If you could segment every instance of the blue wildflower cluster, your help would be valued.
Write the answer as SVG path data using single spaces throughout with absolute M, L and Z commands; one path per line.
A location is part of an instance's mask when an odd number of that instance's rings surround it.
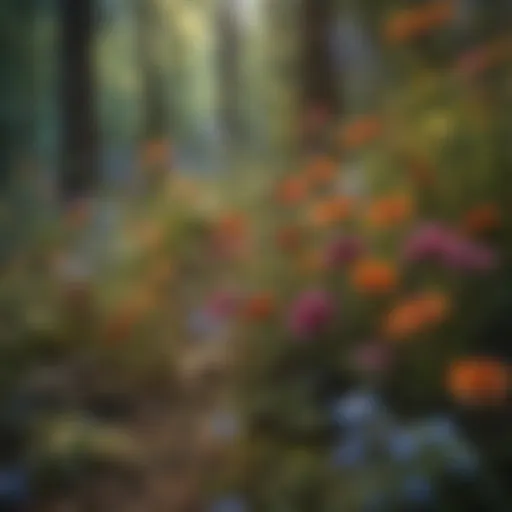
M 349 499 L 357 503 L 355 510 L 393 510 L 397 507 L 427 507 L 436 504 L 436 483 L 445 478 L 475 478 L 479 470 L 478 459 L 464 440 L 453 421 L 446 417 L 428 418 L 415 424 L 405 425 L 394 417 L 376 393 L 365 391 L 355 391 L 347 394 L 333 404 L 331 417 L 339 430 L 339 439 L 331 449 L 330 462 L 333 471 L 343 471 L 343 479 L 355 483 L 344 488 L 344 492 L 357 495 Z M 368 485 L 357 485 L 362 481 L 368 481 Z

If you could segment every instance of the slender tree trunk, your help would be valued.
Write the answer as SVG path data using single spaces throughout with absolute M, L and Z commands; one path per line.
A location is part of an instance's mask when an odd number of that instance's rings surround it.
M 163 22 L 160 11 L 159 0 L 137 0 L 136 8 L 138 39 L 139 63 L 141 75 L 141 82 L 142 120 L 141 135 L 144 140 L 152 140 L 165 138 L 168 134 L 169 124 L 169 107 L 166 78 L 163 63 L 158 61 L 162 53 L 160 48 Z
M 303 48 L 302 74 L 303 88 L 303 98 L 306 109 L 315 106 L 320 105 L 332 112 L 337 112 L 339 105 L 337 93 L 335 68 L 331 53 L 329 40 L 331 32 L 331 26 L 336 14 L 335 4 L 334 0 L 302 0 Z
M 222 0 L 217 13 L 218 25 L 218 33 L 219 99 L 221 123 L 223 131 L 231 145 L 236 142 L 241 129 L 238 109 L 240 68 L 239 64 L 241 39 L 240 28 L 237 18 L 236 3 L 231 0 Z
M 23 2 L 14 0 L 4 0 L 4 15 L 0 21 L 0 73 L 3 77 L 0 86 L 0 96 L 2 104 L 0 111 L 0 185 L 4 191 L 12 176 L 12 172 L 21 164 L 20 159 L 25 158 L 32 152 L 34 139 L 34 119 L 35 115 L 34 100 L 35 75 L 33 33 L 35 10 L 34 0 L 27 0 Z M 20 33 L 24 33 L 25 37 L 20 37 Z
M 60 0 L 62 64 L 61 96 L 62 116 L 62 152 L 60 180 L 61 190 L 65 199 L 70 199 L 90 193 L 98 181 L 99 163 L 99 139 L 96 103 L 92 37 L 94 29 L 95 0 Z

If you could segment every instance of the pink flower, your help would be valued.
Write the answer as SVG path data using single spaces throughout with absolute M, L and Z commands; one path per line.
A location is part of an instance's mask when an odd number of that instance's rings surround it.
M 474 244 L 470 244 L 465 251 L 463 264 L 466 269 L 472 271 L 480 271 L 485 272 L 490 271 L 496 267 L 498 260 L 496 253 L 490 248 Z
M 493 270 L 497 263 L 497 255 L 492 249 L 475 243 L 439 225 L 432 224 L 421 227 L 405 243 L 404 255 L 407 260 L 412 262 L 429 261 L 437 263 L 449 269 L 469 272 Z
M 310 290 L 301 294 L 292 305 L 289 320 L 289 328 L 295 336 L 302 338 L 308 338 L 313 336 L 322 332 L 331 320 L 334 314 L 334 303 L 331 297 L 326 292 L 319 290 Z
M 363 241 L 354 235 L 350 236 L 341 237 L 333 241 L 327 248 L 326 255 L 325 254 L 327 265 L 335 267 L 350 263 L 356 260 L 361 255 L 364 250 Z
M 410 261 L 416 262 L 423 261 L 428 261 L 441 257 L 444 253 L 447 246 L 451 243 L 452 235 L 446 228 L 441 225 L 432 223 L 419 227 L 409 238 L 406 242 L 404 252 L 405 258 Z

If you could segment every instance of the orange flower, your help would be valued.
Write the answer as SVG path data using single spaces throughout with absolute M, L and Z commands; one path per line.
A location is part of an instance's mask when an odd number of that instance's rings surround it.
M 426 293 L 416 300 L 416 306 L 419 315 L 425 324 L 438 324 L 446 319 L 451 309 L 451 305 L 448 297 L 440 293 L 430 292 L 431 293 Z
M 245 314 L 250 320 L 261 321 L 270 317 L 274 312 L 276 308 L 276 303 L 273 294 L 269 292 L 263 292 L 250 297 L 245 308 Z
M 304 178 L 295 176 L 286 179 L 279 184 L 276 193 L 276 197 L 279 202 L 286 205 L 293 205 L 301 202 L 307 196 L 307 184 Z
M 498 359 L 481 357 L 470 357 L 456 361 L 449 366 L 447 378 L 447 388 L 454 399 L 458 402 L 469 405 L 490 405 L 504 402 L 507 398 L 509 383 L 509 370 L 505 364 Z
M 406 302 L 395 307 L 387 316 L 384 323 L 384 331 L 385 335 L 394 338 L 405 338 L 417 333 L 421 329 L 422 321 L 420 312 L 415 303 L 411 302 Z
M 451 306 L 449 299 L 444 294 L 437 292 L 427 292 L 412 298 L 408 298 L 393 308 L 384 321 L 384 333 L 391 338 L 396 339 L 403 339 L 416 334 L 426 327 L 433 326 L 437 326 L 445 320 L 450 312 Z
M 467 213 L 464 219 L 464 226 L 466 230 L 473 234 L 481 234 L 488 233 L 495 230 L 499 227 L 501 219 L 498 207 L 495 204 L 490 203 L 477 206 L 469 211 Z
M 158 166 L 166 164 L 169 156 L 170 150 L 169 144 L 166 140 L 157 139 L 146 142 L 142 149 L 142 153 L 141 157 L 143 165 L 148 166 Z
M 396 269 L 387 262 L 373 259 L 368 259 L 358 262 L 353 270 L 352 281 L 356 289 L 361 292 L 373 294 L 378 294 L 390 292 L 397 286 L 398 278 Z
M 247 230 L 247 223 L 245 217 L 239 213 L 235 212 L 233 213 L 227 214 L 220 218 L 217 224 L 216 229 L 217 233 L 221 238 L 226 239 L 237 239 L 241 238 L 246 234 Z
M 484 72 L 508 58 L 512 51 L 512 39 L 509 37 L 505 37 L 492 42 L 492 43 L 479 46 L 462 55 L 456 64 L 456 70 L 460 73 L 464 75 L 474 76 Z
M 373 116 L 368 116 L 357 120 L 345 127 L 342 133 L 342 143 L 344 147 L 351 149 L 355 149 L 367 143 L 372 141 L 382 133 L 383 127 L 380 118 Z
M 395 43 L 402 43 L 423 35 L 433 29 L 441 26 L 453 18 L 455 12 L 452 0 L 439 0 L 439 1 L 427 4 L 424 6 L 401 10 L 395 13 L 384 25 L 384 37 L 388 42 Z
M 312 207 L 309 213 L 309 219 L 312 224 L 316 226 L 326 226 L 346 220 L 350 214 L 352 209 L 352 202 L 349 198 L 341 197 L 334 197 L 316 203 Z
M 280 229 L 277 234 L 277 242 L 280 248 L 286 251 L 293 251 L 297 249 L 301 245 L 302 239 L 302 233 L 300 229 L 296 226 L 290 225 L 292 226 L 287 226 Z
M 306 170 L 306 174 L 307 178 L 312 185 L 324 185 L 330 183 L 336 175 L 337 164 L 334 160 L 326 156 L 319 156 L 311 161 Z
M 407 195 L 394 195 L 389 197 L 383 198 L 376 201 L 371 205 L 368 211 L 368 220 L 370 224 L 376 227 L 388 227 L 402 222 L 411 216 L 413 208 L 411 197 Z

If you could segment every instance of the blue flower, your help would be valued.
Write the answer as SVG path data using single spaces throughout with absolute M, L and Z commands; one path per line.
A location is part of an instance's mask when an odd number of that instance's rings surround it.
M 352 436 L 333 449 L 332 459 L 332 463 L 335 467 L 350 468 L 357 466 L 364 462 L 366 455 L 366 445 L 364 439 L 359 436 Z
M 359 392 L 353 392 L 340 400 L 333 406 L 333 419 L 339 426 L 346 427 L 358 427 L 375 420 L 381 411 L 381 406 L 377 397 L 371 393 Z
M 426 433 L 427 441 L 436 444 L 445 445 L 454 441 L 457 437 L 457 433 L 456 426 L 453 421 L 448 418 L 440 417 L 429 422 L 426 426 Z
M 248 509 L 244 500 L 235 496 L 227 497 L 215 502 L 210 508 L 209 512 L 248 512 Z
M 433 489 L 429 480 L 422 476 L 417 475 L 413 475 L 406 478 L 403 484 L 402 491 L 402 496 L 407 502 L 416 504 L 417 505 L 429 503 L 433 497 Z
M 398 429 L 393 431 L 388 441 L 389 452 L 393 459 L 399 462 L 409 462 L 419 453 L 419 444 L 418 440 L 414 435 L 407 431 L 402 429 Z

